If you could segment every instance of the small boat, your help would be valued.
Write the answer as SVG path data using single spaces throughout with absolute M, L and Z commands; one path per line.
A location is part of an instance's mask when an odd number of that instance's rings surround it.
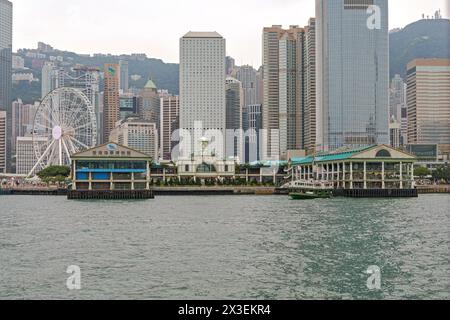
M 292 192 L 288 195 L 294 200 L 303 200 L 322 199 L 328 199 L 332 197 L 332 192 L 327 190 L 314 190 L 316 191 L 296 192 Z

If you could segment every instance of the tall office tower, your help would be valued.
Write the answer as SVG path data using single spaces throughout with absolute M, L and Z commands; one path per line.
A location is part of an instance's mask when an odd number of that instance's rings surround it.
M 13 6 L 11 2 L 6 0 L 0 0 L 0 111 L 6 111 L 6 135 L 7 139 L 6 144 L 6 170 L 10 170 L 11 150 L 11 134 L 12 126 L 11 122 L 12 116 L 12 92 L 12 34 L 13 12 Z
M 260 131 L 262 128 L 262 104 L 256 104 L 248 106 L 247 111 L 247 117 L 248 129 L 244 137 L 245 141 L 245 162 L 250 163 L 261 159 L 261 140 Z
M 42 100 L 48 93 L 55 89 L 56 85 L 57 69 L 54 63 L 52 62 L 45 62 L 45 63 L 42 69 L 41 78 L 41 96 Z
M 167 95 L 162 95 L 160 102 L 160 148 L 161 152 L 160 155 L 163 160 L 172 160 L 172 152 L 176 146 L 178 142 L 172 140 L 177 140 L 176 137 L 172 138 L 175 131 L 179 129 L 180 102 L 178 96 Z
M 317 145 L 320 150 L 333 150 L 343 147 L 355 148 L 375 144 L 389 144 L 389 48 L 388 25 L 388 0 L 316 0 L 317 72 Z
M 243 162 L 242 147 L 242 108 L 243 98 L 241 82 L 234 78 L 228 77 L 226 80 L 226 130 L 227 128 L 226 137 L 226 158 L 228 159 L 232 158 Z
M 228 76 L 232 75 L 233 72 L 235 68 L 235 59 L 229 56 L 226 56 L 226 75 Z
M 316 106 L 317 108 L 316 99 L 316 22 L 315 18 L 311 18 L 308 25 L 305 28 L 305 37 L 303 54 L 304 56 L 303 61 L 304 65 L 303 76 L 304 84 L 303 82 L 304 94 L 304 109 L 303 148 L 309 153 L 314 152 L 316 143 L 316 132 L 317 128 L 316 123 Z
M 244 65 L 239 68 L 236 75 L 237 79 L 241 82 L 242 88 L 243 100 L 242 117 L 243 122 L 242 126 L 244 131 L 248 130 L 247 115 L 247 110 L 248 106 L 253 105 L 258 103 L 257 96 L 258 92 L 257 85 L 258 87 L 257 78 L 257 71 L 253 67 L 248 65 Z
M 298 150 L 303 148 L 303 57 L 304 29 L 297 26 L 292 26 L 284 33 L 279 42 L 279 118 L 280 140 L 280 154 L 282 159 L 286 159 L 288 150 Z
M 131 148 L 149 155 L 150 155 L 156 163 L 159 159 L 158 152 L 158 134 L 156 124 L 137 118 L 127 118 L 129 119 L 119 121 L 111 132 L 109 139 L 109 141 Z
M 126 92 L 128 91 L 129 87 L 129 62 L 125 60 L 121 60 L 119 61 L 120 71 L 120 90 L 125 93 Z
M 160 107 L 160 97 L 158 93 L 158 89 L 153 80 L 149 79 L 145 86 L 141 92 L 142 102 L 142 107 L 139 112 L 141 117 L 145 120 L 156 124 L 159 129 Z
M 281 26 L 273 26 L 263 30 L 263 57 L 264 79 L 263 124 L 264 129 L 268 130 L 267 144 L 265 153 L 270 157 L 278 156 L 287 157 L 287 150 L 299 149 L 303 148 L 303 57 L 304 29 L 297 26 L 291 26 L 288 30 L 284 30 Z M 277 142 L 272 140 L 277 138 Z
M 190 133 L 191 137 L 190 141 L 182 141 L 180 157 L 190 157 L 192 153 L 199 152 L 201 148 L 198 141 L 193 141 L 199 139 L 205 134 L 204 130 L 219 130 L 224 137 L 226 126 L 226 111 L 225 82 L 226 78 L 225 63 L 226 41 L 222 36 L 215 32 L 190 32 L 180 39 L 180 128 Z M 214 147 L 216 156 L 220 158 L 225 155 L 225 145 L 224 141 L 214 141 Z M 197 128 L 199 132 L 194 132 L 197 124 L 202 128 Z
M 7 127 L 7 118 L 6 120 L 7 115 L 6 111 L 0 111 L 0 173 L 6 173 L 6 165 L 7 161 L 6 156 L 7 130 L 6 125 Z
M 407 94 L 408 116 L 408 144 L 450 144 L 450 59 L 418 59 L 409 63 L 407 67 Z
M 120 119 L 120 100 L 119 96 L 120 68 L 118 64 L 105 64 L 104 71 L 104 82 L 103 105 L 103 142 L 107 142 L 109 138 L 111 132 L 115 127 L 116 122 Z

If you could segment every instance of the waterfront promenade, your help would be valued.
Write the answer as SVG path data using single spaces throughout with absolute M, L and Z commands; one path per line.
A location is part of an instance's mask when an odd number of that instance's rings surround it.
M 183 196 L 188 195 L 271 195 L 286 195 L 289 191 L 286 189 L 280 189 L 275 187 L 261 186 L 162 186 L 158 187 L 153 187 L 153 191 L 156 196 L 161 195 Z M 0 195 L 4 194 L 13 195 L 47 195 L 51 196 L 60 195 L 67 195 L 67 189 L 54 186 L 45 187 L 41 186 L 37 187 L 30 187 L 22 186 L 4 189 L 0 189 Z M 417 190 L 419 194 L 450 194 L 450 185 L 430 185 L 426 186 L 418 186 Z

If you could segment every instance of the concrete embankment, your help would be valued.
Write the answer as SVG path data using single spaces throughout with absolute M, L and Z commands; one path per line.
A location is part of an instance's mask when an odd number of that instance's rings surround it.
M 268 195 L 283 194 L 283 191 L 272 187 L 199 187 L 192 186 L 188 187 L 155 187 L 154 189 L 155 195 L 191 195 L 189 196 L 202 195 Z
M 418 186 L 417 189 L 419 194 L 450 194 L 450 185 L 436 185 L 438 186 L 433 185 L 431 186 Z

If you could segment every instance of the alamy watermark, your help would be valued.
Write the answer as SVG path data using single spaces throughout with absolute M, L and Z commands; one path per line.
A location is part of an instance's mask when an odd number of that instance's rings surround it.
M 367 13 L 369 16 L 367 20 L 367 28 L 370 30 L 380 30 L 381 28 L 381 9 L 379 6 L 375 5 L 370 5 L 369 7 L 368 5 Z
M 67 278 L 66 285 L 68 290 L 81 290 L 81 271 L 80 267 L 75 265 L 72 265 L 67 268 L 66 273 L 71 275 Z
M 372 291 L 377 290 L 381 290 L 381 269 L 377 266 L 373 265 L 375 266 L 371 266 L 367 269 L 366 273 L 370 275 L 370 276 L 367 280 L 367 288 Z

